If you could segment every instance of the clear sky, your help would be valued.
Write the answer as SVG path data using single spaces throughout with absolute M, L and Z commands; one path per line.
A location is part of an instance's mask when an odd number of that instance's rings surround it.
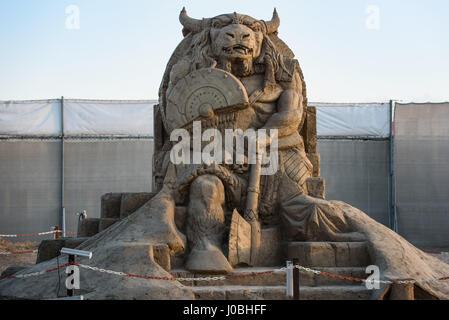
M 309 100 L 325 102 L 370 102 L 394 99 L 418 101 L 449 101 L 449 0 L 308 0 L 296 1 L 242 0 L 208 1 L 94 0 L 0 0 L 0 100 L 53 98 L 63 96 L 70 98 L 115 99 L 156 99 L 160 81 L 170 55 L 182 38 L 178 15 L 184 5 L 190 16 L 199 18 L 237 11 L 261 19 L 270 19 L 274 6 L 278 10 L 281 20 L 279 35 L 293 49 L 303 69 L 308 88 Z M 79 10 L 79 26 L 76 20 L 70 5 L 75 5 Z

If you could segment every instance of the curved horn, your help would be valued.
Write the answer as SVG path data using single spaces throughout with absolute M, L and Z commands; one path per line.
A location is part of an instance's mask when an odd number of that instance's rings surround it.
M 265 22 L 267 29 L 267 34 L 270 34 L 276 32 L 280 25 L 280 21 L 276 8 L 274 8 L 273 15 L 271 21 L 269 21 Z
M 197 33 L 201 31 L 202 29 L 202 21 L 196 19 L 190 18 L 187 14 L 185 7 L 184 6 L 179 16 L 179 20 L 182 25 L 183 25 L 185 29 L 193 33 Z

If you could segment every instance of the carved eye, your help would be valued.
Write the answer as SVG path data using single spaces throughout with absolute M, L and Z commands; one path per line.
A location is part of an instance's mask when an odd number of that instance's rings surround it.
M 220 28 L 221 28 L 221 23 L 219 21 L 215 21 L 212 23 L 212 27 L 217 29 Z
M 259 23 L 254 23 L 256 24 L 252 25 L 251 29 L 255 32 L 257 32 L 261 31 L 261 27 Z

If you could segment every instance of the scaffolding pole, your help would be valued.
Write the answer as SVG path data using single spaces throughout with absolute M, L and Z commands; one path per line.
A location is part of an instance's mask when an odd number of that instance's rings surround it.
M 389 174 L 390 196 L 390 227 L 393 231 L 398 232 L 397 216 L 396 205 L 396 190 L 395 183 L 394 160 L 394 138 L 395 132 L 394 123 L 395 119 L 394 115 L 395 109 L 395 104 L 393 100 L 390 100 L 390 149 L 389 164 L 389 168 L 390 176 Z
M 64 238 L 66 235 L 66 223 L 65 200 L 65 193 L 64 195 L 65 182 L 64 184 L 65 178 L 64 174 L 65 168 L 65 161 L 64 157 L 65 151 L 65 145 L 64 122 L 64 98 L 62 95 L 61 100 L 61 220 L 62 234 Z

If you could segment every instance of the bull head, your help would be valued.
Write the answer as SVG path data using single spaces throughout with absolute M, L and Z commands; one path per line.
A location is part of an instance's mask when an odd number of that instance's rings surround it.
M 179 18 L 180 22 L 184 28 L 183 32 L 185 36 L 189 33 L 197 33 L 201 32 L 205 28 L 212 26 L 212 21 L 216 18 L 226 16 L 232 16 L 232 14 L 218 16 L 214 18 L 204 19 L 200 20 L 189 17 L 184 7 L 181 12 Z M 253 22 L 258 22 L 260 23 L 264 33 L 267 35 L 276 32 L 280 24 L 280 20 L 278 15 L 276 9 L 274 9 L 273 14 L 271 21 L 267 21 L 261 20 L 258 21 L 248 16 L 238 14 L 234 13 L 233 16 L 238 16 L 237 21 L 242 21 L 249 20 Z M 235 22 L 235 18 L 231 20 Z
M 257 20 L 249 16 L 236 13 L 220 15 L 212 18 L 199 20 L 191 18 L 188 15 L 184 7 L 180 14 L 180 22 L 184 26 L 183 35 L 192 34 L 200 34 L 207 33 L 210 40 L 210 46 L 214 59 L 219 62 L 220 67 L 226 70 L 231 71 L 235 74 L 245 75 L 251 71 L 252 61 L 260 56 L 262 48 L 264 37 L 272 33 L 276 32 L 280 24 L 280 20 L 275 8 L 271 21 Z

